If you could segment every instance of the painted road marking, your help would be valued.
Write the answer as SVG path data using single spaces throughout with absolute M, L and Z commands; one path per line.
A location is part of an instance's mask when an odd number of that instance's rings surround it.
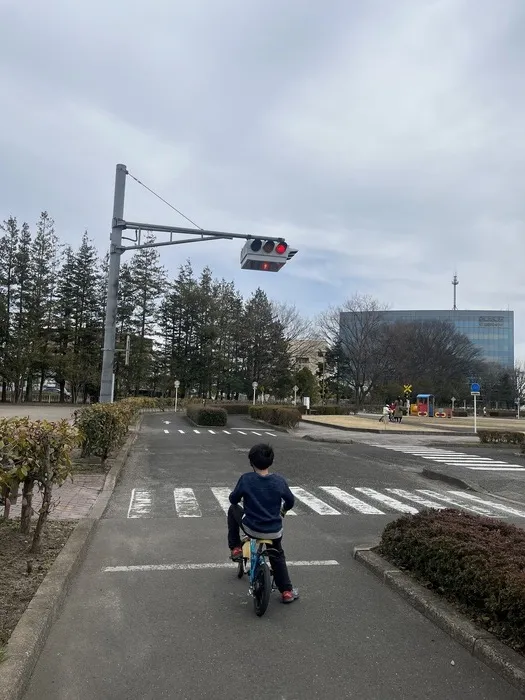
M 224 512 L 227 514 L 230 506 L 229 496 L 232 490 L 227 487 L 215 487 L 211 489 L 211 490 Z
M 525 517 L 525 511 L 517 509 L 511 506 L 500 504 L 494 501 L 479 498 L 471 494 L 467 494 L 462 492 L 454 491 L 450 491 L 450 493 L 454 494 L 473 502 L 482 504 L 490 506 L 490 507 L 505 513 L 519 517 Z
M 340 515 L 341 513 L 337 510 L 301 487 L 290 487 L 290 489 L 296 498 L 303 503 L 316 512 L 321 515 Z
M 196 498 L 193 489 L 189 488 L 178 488 L 174 490 L 174 498 L 176 511 L 179 517 L 202 517 L 202 514 Z
M 242 430 L 237 429 L 237 432 L 241 434 L 246 435 L 247 433 L 242 431 Z
M 193 432 L 197 434 L 200 434 L 200 431 L 196 429 L 194 429 Z
M 182 434 L 185 434 L 185 431 L 180 429 L 177 431 Z
M 164 433 L 167 434 L 169 434 L 169 430 L 168 429 L 164 429 Z
M 487 467 L 471 466 L 466 467 L 471 470 L 498 471 L 525 471 L 525 467 Z
M 387 491 L 403 498 L 406 500 L 412 501 L 429 508 L 432 508 L 440 510 L 446 508 L 446 506 L 422 497 L 417 494 L 413 494 L 403 489 L 387 488 Z
M 276 437 L 276 435 L 272 433 L 268 432 L 265 432 L 265 434 L 273 437 Z
M 251 431 L 251 433 L 257 435 L 257 436 L 261 436 L 261 433 L 255 431 Z
M 321 486 L 319 488 L 338 500 L 361 513 L 368 514 L 373 514 L 384 515 L 383 511 L 376 508 L 376 507 L 365 502 L 337 487 Z
M 215 431 L 214 431 L 210 429 L 207 431 L 212 434 L 216 434 Z
M 479 506 L 466 504 L 457 501 L 449 496 L 435 492 L 431 490 L 426 490 L 418 489 L 419 492 L 431 497 L 445 502 L 465 510 L 471 510 L 477 514 L 491 517 L 495 517 L 494 513 L 487 509 Z M 461 492 L 461 499 L 466 495 Z
M 370 488 L 364 487 L 357 487 L 355 490 L 366 495 L 371 498 L 385 504 L 394 510 L 406 513 L 414 514 L 419 511 L 415 508 L 410 506 Z
M 230 435 L 231 433 L 228 431 L 227 430 L 223 430 L 223 433 Z
M 148 517 L 151 511 L 152 505 L 152 496 L 150 491 L 145 490 L 133 489 L 131 495 L 127 518 L 133 518 Z
M 236 568 L 239 565 L 234 562 L 226 562 L 222 563 L 199 563 L 147 565 L 115 566 L 103 568 L 103 572 L 109 573 L 120 572 L 149 571 L 201 570 L 228 569 Z M 314 566 L 318 567 L 327 566 L 339 566 L 338 560 L 298 560 L 296 561 L 287 561 L 287 566 L 297 567 L 300 566 Z
M 450 466 L 458 467 L 464 467 L 468 469 L 484 471 L 525 471 L 525 466 L 516 464 L 510 464 L 502 460 L 450 450 L 434 449 L 411 445 L 389 445 L 374 443 L 367 443 L 373 447 L 390 450 L 407 454 Z

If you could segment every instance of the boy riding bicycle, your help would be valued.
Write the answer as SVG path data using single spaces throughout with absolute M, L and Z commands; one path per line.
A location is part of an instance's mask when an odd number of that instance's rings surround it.
M 243 474 L 229 497 L 231 505 L 228 511 L 228 542 L 233 562 L 243 559 L 239 527 L 251 538 L 272 539 L 272 550 L 269 555 L 276 585 L 280 592 L 283 603 L 292 603 L 296 598 L 287 568 L 285 555 L 281 544 L 283 532 L 282 523 L 282 515 L 293 507 L 295 498 L 283 476 L 268 471 L 274 460 L 274 453 L 271 445 L 259 444 L 252 447 L 249 453 L 249 460 L 253 471 Z M 238 505 L 242 498 L 244 507 Z

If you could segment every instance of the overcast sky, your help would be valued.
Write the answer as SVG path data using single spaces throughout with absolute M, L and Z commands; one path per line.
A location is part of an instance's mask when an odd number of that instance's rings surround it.
M 515 309 L 517 356 L 525 358 L 525 138 L 525 2 L 521 0 L 153 0 L 30 0 L 0 0 L 0 215 L 34 222 L 45 208 L 55 220 L 59 236 L 75 245 L 86 227 L 102 252 L 108 247 L 115 164 L 119 163 L 205 228 L 284 236 L 300 252 L 278 275 L 239 270 L 240 242 L 217 242 L 161 249 L 162 260 L 172 274 L 188 256 L 198 271 L 208 263 L 216 275 L 234 280 L 245 294 L 261 285 L 272 298 L 292 301 L 310 315 L 357 292 L 372 294 L 395 309 L 452 307 L 452 274 L 458 270 L 459 308 Z M 125 215 L 129 219 L 184 226 L 181 218 L 128 178 Z

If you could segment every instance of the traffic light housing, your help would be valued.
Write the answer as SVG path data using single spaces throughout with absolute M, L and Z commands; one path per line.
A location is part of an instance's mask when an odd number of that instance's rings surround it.
M 256 239 L 249 239 L 244 246 L 241 252 L 240 259 L 242 269 L 254 270 L 272 272 L 278 272 L 298 250 L 291 250 L 286 242 L 281 240 L 277 241 Z

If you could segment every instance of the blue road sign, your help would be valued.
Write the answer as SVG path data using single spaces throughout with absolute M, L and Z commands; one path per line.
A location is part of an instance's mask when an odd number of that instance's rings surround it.
M 478 383 L 472 383 L 471 386 L 471 392 L 475 392 L 479 393 L 480 391 L 480 384 Z

